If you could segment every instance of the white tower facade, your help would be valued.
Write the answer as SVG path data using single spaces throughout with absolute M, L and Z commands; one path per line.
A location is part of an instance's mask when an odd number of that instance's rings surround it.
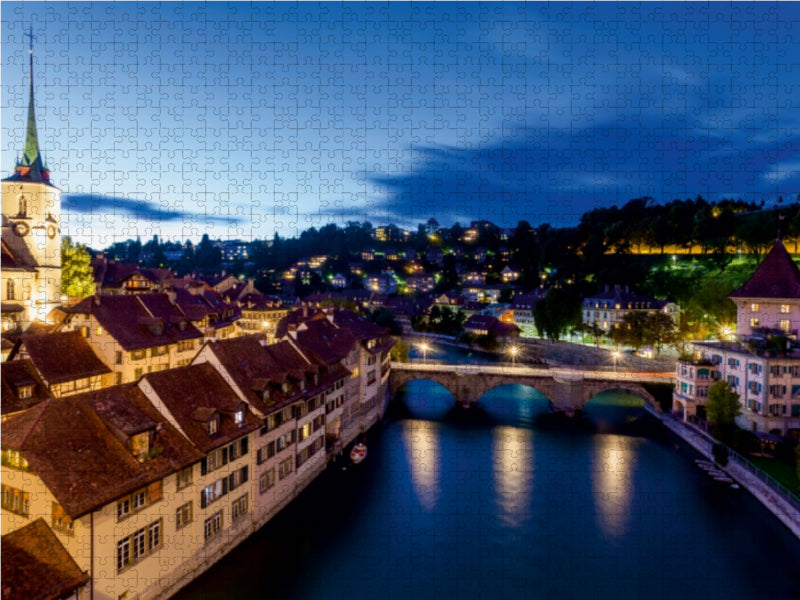
M 2 301 L 2 327 L 4 331 L 26 329 L 34 320 L 45 321 L 49 312 L 60 304 L 61 290 L 61 191 L 50 182 L 50 173 L 43 160 L 39 146 L 35 116 L 33 72 L 33 50 L 31 33 L 30 62 L 30 95 L 24 151 L 11 176 L 2 181 L 2 271 L 0 277 L 0 297 Z

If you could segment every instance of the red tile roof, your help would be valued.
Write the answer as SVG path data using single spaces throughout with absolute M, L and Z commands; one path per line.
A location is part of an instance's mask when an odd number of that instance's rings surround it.
M 110 373 L 111 369 L 104 364 L 96 354 L 88 342 L 78 330 L 68 332 L 49 333 L 34 335 L 23 335 L 18 343 L 18 347 L 12 356 L 18 352 L 26 354 L 49 385 Z
M 32 470 L 38 475 L 73 520 L 200 460 L 202 456 L 154 407 L 135 384 L 127 384 L 60 399 L 46 401 L 23 413 L 9 417 L 3 425 L 2 448 L 20 451 Z M 163 448 L 158 455 L 140 463 L 124 442 L 126 436 L 142 430 L 143 425 L 155 426 L 150 448 Z
M 172 344 L 178 340 L 203 338 L 203 334 L 190 323 L 183 330 L 178 323 L 155 317 L 146 307 L 152 306 L 158 315 L 168 299 L 165 294 L 153 293 L 132 295 L 100 295 L 85 298 L 78 303 L 66 309 L 70 313 L 92 314 L 102 326 L 127 351 Z M 174 309 L 170 309 L 169 315 L 179 315 Z M 159 320 L 164 327 L 157 327 Z
M 795 299 L 800 298 L 800 270 L 789 254 L 780 240 L 778 240 L 748 281 L 742 286 L 730 294 L 730 298 L 754 298 Z
M 260 343 L 257 336 L 250 335 L 224 340 L 217 340 L 210 342 L 205 351 L 213 353 L 241 391 L 246 396 L 249 403 L 264 415 L 279 409 L 298 398 L 295 392 L 285 396 L 279 389 L 270 389 L 270 399 L 265 401 L 261 393 L 271 383 L 277 387 L 286 380 L 287 374 L 283 368 Z
M 54 533 L 42 518 L 38 518 L 27 525 L 3 536 L 0 543 L 2 555 L 2 599 L 53 600 L 61 598 L 88 583 L 90 578 L 88 574 L 81 570 Z
M 204 453 L 231 442 L 260 427 L 262 422 L 249 409 L 245 409 L 245 419 L 241 426 L 234 423 L 233 414 L 237 409 L 247 406 L 213 366 L 207 362 L 155 373 L 146 374 L 140 381 L 139 385 L 145 389 L 146 385 L 150 386 L 192 443 Z M 197 409 L 213 409 L 222 415 L 217 433 L 209 435 L 207 423 L 200 419 Z

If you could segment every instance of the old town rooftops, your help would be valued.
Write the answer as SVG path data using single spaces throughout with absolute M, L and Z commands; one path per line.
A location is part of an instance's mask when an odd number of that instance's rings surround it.
M 181 340 L 202 338 L 203 334 L 187 320 L 184 324 L 178 319 L 158 317 L 166 302 L 170 302 L 165 294 L 152 294 L 122 295 L 98 295 L 85 298 L 76 304 L 65 309 L 69 314 L 91 314 L 97 321 L 122 348 L 129 351 L 171 344 Z M 174 308 L 167 315 L 178 317 L 181 313 Z
M 195 446 L 205 453 L 239 438 L 261 426 L 261 422 L 218 372 L 207 362 L 144 375 L 140 383 L 143 390 L 150 396 L 148 388 L 152 389 L 154 394 L 170 413 L 179 427 Z M 241 422 L 236 423 L 236 415 L 241 410 Z M 212 419 L 217 421 L 213 427 L 209 427 Z M 210 409 L 205 411 L 196 409 Z
M 17 354 L 27 355 L 49 385 L 110 373 L 111 371 L 97 356 L 87 341 L 79 331 L 62 332 L 31 335 L 25 334 L 19 339 L 11 356 L 12 362 Z
M 87 584 L 90 578 L 88 573 L 81 570 L 52 530 L 41 517 L 21 528 L 2 536 L 2 598 L 25 598 L 31 600 L 55 600 L 68 597 L 70 593 Z
M 33 472 L 39 476 L 68 515 L 74 520 L 117 499 L 160 480 L 175 471 L 199 461 L 203 455 L 158 413 L 139 388 L 132 383 L 42 403 L 23 413 L 9 417 L 4 423 L 2 448 L 20 451 Z M 147 443 L 152 454 L 134 455 L 131 435 L 148 430 Z

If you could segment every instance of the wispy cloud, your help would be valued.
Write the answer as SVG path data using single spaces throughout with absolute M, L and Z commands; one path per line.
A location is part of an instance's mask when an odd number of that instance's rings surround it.
M 62 200 L 62 207 L 65 212 L 73 212 L 85 214 L 105 214 L 109 213 L 120 216 L 129 215 L 148 220 L 167 223 L 193 221 L 208 221 L 218 223 L 244 223 L 248 218 L 242 215 L 228 215 L 220 214 L 218 209 L 213 212 L 192 212 L 173 209 L 151 201 L 133 198 L 95 194 L 75 193 L 65 195 Z

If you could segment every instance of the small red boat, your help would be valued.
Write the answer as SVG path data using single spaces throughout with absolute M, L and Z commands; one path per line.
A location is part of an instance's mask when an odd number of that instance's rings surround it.
M 367 452 L 367 447 L 362 443 L 358 443 L 351 449 L 350 455 L 351 461 L 355 464 L 362 462 L 366 458 Z

